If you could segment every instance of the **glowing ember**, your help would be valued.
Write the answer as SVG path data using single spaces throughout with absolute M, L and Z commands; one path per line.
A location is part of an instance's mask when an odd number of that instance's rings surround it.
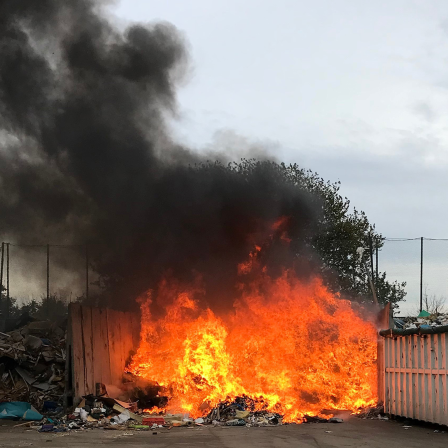
M 156 381 L 167 388 L 170 399 L 168 409 L 173 412 L 189 412 L 193 416 L 204 415 L 204 402 L 213 405 L 226 398 L 244 395 L 254 398 L 262 397 L 268 409 L 285 415 L 285 421 L 299 420 L 304 414 L 315 414 L 324 409 L 355 409 L 376 403 L 376 332 L 373 325 L 363 320 L 352 308 L 350 302 L 336 298 L 316 279 L 308 284 L 302 284 L 287 271 L 278 279 L 262 278 L 256 288 L 252 284 L 251 293 L 245 293 L 232 314 L 219 319 L 209 310 L 199 310 L 189 292 L 180 293 L 172 304 L 168 306 L 166 317 L 154 321 L 149 311 L 150 297 L 142 303 L 142 336 L 140 346 L 128 370 L 144 378 Z

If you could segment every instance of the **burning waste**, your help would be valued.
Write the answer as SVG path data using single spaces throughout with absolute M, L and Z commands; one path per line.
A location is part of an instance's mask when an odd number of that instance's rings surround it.
M 239 264 L 240 281 L 238 288 L 240 295 L 229 312 L 219 315 L 208 308 L 201 307 L 196 297 L 206 293 L 198 283 L 194 288 L 186 289 L 170 280 L 164 280 L 156 291 L 150 292 L 141 299 L 142 325 L 140 346 L 127 371 L 150 382 L 158 389 L 152 403 L 155 411 L 186 413 L 195 418 L 204 417 L 210 421 L 219 420 L 222 402 L 227 402 L 227 411 L 233 402 L 232 420 L 238 411 L 263 412 L 287 422 L 302 421 L 305 415 L 317 415 L 324 409 L 331 410 L 344 409 L 353 411 L 376 404 L 377 384 L 376 358 L 377 336 L 375 326 L 363 318 L 359 310 L 355 310 L 350 302 L 330 293 L 317 276 L 306 280 L 299 278 L 293 269 L 284 269 L 276 276 L 271 276 L 261 262 L 261 246 L 256 246 L 247 263 Z M 155 317 L 150 310 L 156 294 L 158 302 L 167 303 L 164 317 Z

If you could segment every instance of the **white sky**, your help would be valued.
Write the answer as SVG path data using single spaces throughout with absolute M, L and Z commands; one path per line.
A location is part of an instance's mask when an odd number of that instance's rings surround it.
M 128 21 L 149 22 L 161 20 L 171 22 L 184 34 L 189 46 L 192 66 L 187 80 L 178 92 L 179 115 L 173 126 L 179 141 L 199 149 L 232 143 L 242 147 L 250 142 L 268 146 L 277 159 L 287 162 L 296 162 L 330 180 L 342 180 L 342 191 L 358 209 L 364 210 L 380 232 L 387 237 L 448 237 L 448 214 L 446 201 L 448 153 L 448 2 L 444 0 L 316 0 L 312 2 L 296 0 L 164 0 L 121 0 L 108 9 L 123 27 Z M 414 309 L 418 301 L 419 243 L 388 243 L 380 257 L 380 269 L 388 271 L 393 278 L 408 281 L 408 303 L 401 307 L 403 311 Z M 448 291 L 448 242 L 432 242 L 425 252 L 425 283 L 432 294 L 445 295 Z

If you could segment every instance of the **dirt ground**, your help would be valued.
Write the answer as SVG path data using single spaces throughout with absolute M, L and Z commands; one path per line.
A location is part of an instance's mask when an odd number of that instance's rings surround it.
M 255 428 L 239 427 L 197 427 L 192 429 L 180 428 L 157 430 L 157 434 L 153 435 L 152 431 L 138 432 L 107 431 L 98 429 L 67 433 L 45 434 L 21 428 L 13 428 L 14 422 L 0 421 L 0 447 L 73 447 L 86 448 L 101 445 L 143 447 L 163 448 L 168 447 L 202 447 L 213 448 L 217 447 L 236 448 L 252 447 L 263 448 L 309 447 L 326 448 L 334 447 L 409 448 L 427 446 L 434 448 L 448 446 L 448 431 L 435 433 L 435 427 L 413 426 L 406 430 L 401 422 L 393 421 L 363 420 L 352 418 L 340 424 L 322 423 Z

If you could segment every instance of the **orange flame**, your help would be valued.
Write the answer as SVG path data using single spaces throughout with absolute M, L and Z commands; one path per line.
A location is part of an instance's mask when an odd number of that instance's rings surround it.
M 331 295 L 318 278 L 306 284 L 300 282 L 287 270 L 278 279 L 263 278 L 264 293 L 253 291 L 238 302 L 232 314 L 219 319 L 211 310 L 199 310 L 188 292 L 180 293 L 174 303 L 168 307 L 166 317 L 154 321 L 149 311 L 150 300 L 143 302 L 142 335 L 140 346 L 128 370 L 144 378 L 156 381 L 167 388 L 170 396 L 169 409 L 174 412 L 189 412 L 193 416 L 203 415 L 204 403 L 213 405 L 226 398 L 244 395 L 261 399 L 268 409 L 285 415 L 285 421 L 297 421 L 305 414 L 316 414 L 323 409 L 348 409 L 353 410 L 376 403 L 376 331 L 373 325 L 365 321 L 352 309 L 351 303 Z
M 142 323 L 140 346 L 126 371 L 162 385 L 169 400 L 167 411 L 173 412 L 188 412 L 194 417 L 205 415 L 207 409 L 225 399 L 245 395 L 255 400 L 259 409 L 266 409 L 284 415 L 284 421 L 300 421 L 304 414 L 317 415 L 322 409 L 348 409 L 354 411 L 377 402 L 377 382 L 376 359 L 377 336 L 375 326 L 362 318 L 349 302 L 330 293 L 318 277 L 307 282 L 299 280 L 292 270 L 285 269 L 279 278 L 270 278 L 265 267 L 258 265 L 258 255 L 263 248 L 256 244 L 247 261 L 237 266 L 239 275 L 257 272 L 257 280 L 240 286 L 242 297 L 235 303 L 233 311 L 225 316 L 217 316 L 209 309 L 200 309 L 194 297 L 198 289 L 176 291 L 177 287 L 164 280 L 158 292 L 158 299 L 169 303 L 164 318 L 156 319 L 150 313 L 151 294 L 141 301 Z M 281 230 L 280 238 L 284 243 L 286 233 L 282 228 L 287 220 L 281 218 L 271 228 L 276 231 Z

